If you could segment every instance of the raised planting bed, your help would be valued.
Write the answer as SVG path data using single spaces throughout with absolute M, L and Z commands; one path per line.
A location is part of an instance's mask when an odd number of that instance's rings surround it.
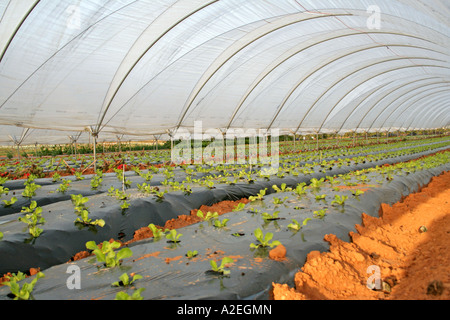
M 125 255 L 119 266 L 105 268 L 104 262 L 97 261 L 94 256 L 72 262 L 41 269 L 46 277 L 38 280 L 32 295 L 37 299 L 114 299 L 119 292 L 126 291 L 131 295 L 136 288 L 146 288 L 140 294 L 147 299 L 243 299 L 268 298 L 268 291 L 272 282 L 286 283 L 304 262 L 308 253 L 314 250 L 323 251 L 328 249 L 327 243 L 322 240 L 325 234 L 334 234 L 347 241 L 349 232 L 361 221 L 361 213 L 377 216 L 381 203 L 391 204 L 428 183 L 432 177 L 450 169 L 449 152 L 440 152 L 432 156 L 424 157 L 432 151 L 384 160 L 382 164 L 376 162 L 359 164 L 346 171 L 344 167 L 303 176 L 263 179 L 250 184 L 218 185 L 214 189 L 200 190 L 188 196 L 180 192 L 173 195 L 177 202 L 197 195 L 205 205 L 205 196 L 210 194 L 213 203 L 228 199 L 240 199 L 243 194 L 260 195 L 261 201 L 256 198 L 239 211 L 227 213 L 208 221 L 201 222 L 176 230 L 182 236 L 172 235 L 172 240 L 179 239 L 179 243 L 169 242 L 167 231 L 160 240 L 150 239 L 128 243 L 131 256 Z M 79 266 L 81 289 L 69 290 L 66 285 L 68 266 Z M 112 286 L 124 272 L 143 276 L 130 287 L 116 287 Z M 270 257 L 271 247 L 260 246 L 264 242 L 280 241 L 286 251 L 286 255 Z M 83 250 L 93 250 L 92 243 L 86 247 L 86 243 L 93 240 L 96 245 L 103 241 L 94 239 L 95 233 L 87 231 Z M 48 228 L 46 221 L 44 232 L 31 244 L 37 252 L 36 245 L 45 238 Z M 0 244 L 11 243 L 7 228 L 2 230 L 4 237 Z M 9 287 L 1 287 L 0 297 L 8 299 Z M 48 243 L 47 251 L 56 252 L 60 246 L 52 246 Z M 194 258 L 187 257 L 188 251 L 198 251 Z M 57 239 L 67 238 L 70 232 L 63 232 Z M 154 202 L 164 207 L 168 193 L 162 202 Z M 130 220 L 134 210 L 129 211 L 125 216 Z M 226 218 L 226 226 L 216 225 L 216 221 L 223 223 Z M 66 223 L 73 226 L 73 215 Z M 233 262 L 227 264 L 223 258 L 231 258 Z M 401 162 L 421 157 L 418 161 Z M 195 207 L 187 208 L 182 211 L 186 213 Z M 24 249 L 16 249 L 16 256 Z M 265 238 L 270 232 L 274 238 Z M 365 192 L 358 196 L 357 189 Z M 259 192 L 267 188 L 265 195 Z M 119 240 L 114 234 L 113 239 Z M 125 236 L 131 238 L 131 233 Z

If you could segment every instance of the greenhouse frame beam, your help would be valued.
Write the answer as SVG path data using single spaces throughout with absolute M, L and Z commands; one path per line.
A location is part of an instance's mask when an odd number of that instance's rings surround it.
M 306 43 L 308 44 L 303 43 L 297 47 L 290 49 L 272 63 L 274 65 L 268 68 L 258 76 L 257 80 L 254 81 L 239 102 L 233 113 L 226 128 L 230 128 L 237 114 L 250 95 L 264 79 L 285 62 L 296 55 L 317 45 L 325 43 L 325 42 L 346 37 L 362 35 L 363 33 L 359 31 L 356 32 L 352 30 L 348 31 L 350 33 L 342 34 L 342 30 L 340 30 L 336 36 L 328 34 L 324 35 L 324 39 L 317 40 L 317 38 L 312 39 L 312 44 Z M 304 79 L 305 80 L 311 75 L 332 63 L 347 56 L 366 50 L 377 48 L 385 47 L 385 44 L 376 44 L 374 45 L 366 45 L 359 49 L 347 53 L 323 64 L 322 66 L 314 70 L 309 76 Z M 365 32 L 364 34 L 386 34 L 395 35 L 414 38 L 435 44 L 435 43 L 423 38 L 404 34 L 392 31 L 380 31 L 372 30 L 369 32 Z M 405 46 L 423 49 L 423 47 L 404 44 L 390 44 L 391 47 L 400 46 Z M 279 111 L 275 115 L 268 128 L 270 128 L 283 107 L 280 107 Z M 287 58 L 283 56 L 287 54 Z M 440 52 L 436 50 L 436 52 Z
M 117 79 L 119 71 L 124 65 L 131 51 L 126 56 L 117 70 L 115 75 L 108 90 L 108 92 L 104 100 L 101 116 L 98 121 L 96 130 L 100 132 L 103 128 L 101 126 L 108 111 L 114 99 L 118 93 L 124 83 L 128 77 L 137 65 L 142 59 L 150 50 L 157 43 L 166 35 L 177 26 L 184 21 L 193 15 L 211 5 L 219 1 L 220 0 L 211 0 L 183 16 L 183 17 L 175 21 L 163 32 L 147 46 L 131 64 L 127 69 L 124 76 L 120 78 L 118 85 L 113 88 L 112 84 Z M 153 23 L 152 22 L 145 30 L 136 41 L 133 46 L 136 46 L 140 39 L 142 39 L 148 30 L 152 27 Z M 193 0 L 189 0 L 185 2 L 188 2 Z M 176 2 L 177 4 L 180 2 Z
M 244 49 L 256 41 L 272 33 L 289 26 L 311 20 L 339 16 L 350 16 L 353 14 L 345 13 L 338 13 L 325 15 L 321 14 L 313 15 L 301 11 L 300 13 L 292 14 L 276 19 L 276 21 L 258 28 L 238 39 L 217 58 L 203 74 L 201 78 L 197 83 L 186 101 L 180 118 L 177 123 L 176 128 L 180 127 L 187 113 L 191 107 L 194 101 L 210 79 L 232 58 Z
M 23 17 L 18 23 L 16 27 L 14 29 L 11 35 L 7 41 L 6 41 L 4 46 L 1 52 L 0 53 L 0 64 L 3 59 L 11 43 L 23 24 L 27 19 L 37 5 L 39 4 L 40 0 L 33 0 L 30 5 L 29 9 L 25 13 Z M 6 13 L 11 2 L 9 2 L 6 10 L 5 11 Z M 20 1 L 24 1 L 26 0 L 22 0 Z
M 424 98 L 428 98 L 427 103 L 427 104 L 432 101 L 437 100 L 442 100 L 443 98 L 447 98 L 448 100 L 448 96 L 450 93 L 450 88 L 446 87 L 448 88 L 444 89 L 434 92 L 429 95 L 418 100 L 411 104 L 397 116 L 397 119 L 401 118 L 401 116 L 406 113 L 404 112 L 409 112 L 409 114 L 405 119 L 402 124 L 401 127 L 405 127 L 407 122 L 412 117 L 410 116 L 415 114 L 416 108 L 421 108 L 423 109 L 418 111 L 418 115 L 426 114 L 427 116 L 430 111 L 434 111 L 434 105 L 428 108 L 423 108 L 423 104 L 421 104 L 417 105 L 419 101 L 423 100 Z M 437 94 L 441 94 L 444 92 L 448 92 L 447 95 L 435 97 L 434 99 L 430 99 L 430 97 L 435 95 Z M 417 117 L 417 115 L 415 116 L 414 116 L 412 121 L 409 123 L 408 127 L 410 127 Z M 444 107 L 448 107 L 448 103 L 448 101 L 444 101 L 443 103 L 447 103 Z M 426 119 L 426 116 L 423 116 L 422 119 Z M 413 108 L 413 111 L 409 110 Z
M 297 133 L 304 121 L 309 114 L 317 104 L 322 97 L 338 84 L 356 73 L 371 67 L 375 65 L 395 61 L 416 59 L 435 61 L 443 61 L 441 60 L 432 58 L 420 57 L 396 57 L 394 58 L 386 59 L 372 63 L 356 70 L 338 80 L 331 86 L 319 97 L 316 100 L 310 107 L 301 120 L 296 130 Z M 378 73 L 375 75 L 365 79 L 364 81 L 359 83 L 350 90 L 330 109 L 325 118 L 326 120 L 336 106 L 349 94 L 354 90 L 363 84 L 379 76 L 383 75 L 387 73 L 404 69 L 408 68 L 423 67 L 440 67 L 442 66 L 434 65 L 415 64 L 413 65 L 403 66 L 391 68 Z M 318 131 L 319 133 L 323 126 L 323 122 Z
M 410 85 L 415 83 L 424 81 L 437 79 L 441 79 L 441 77 L 434 76 L 432 77 L 428 77 L 411 81 L 397 86 L 392 90 L 391 90 L 386 94 L 384 95 L 374 103 L 372 105 L 365 113 L 361 118 L 359 122 L 356 127 L 359 128 L 361 124 L 369 113 L 383 100 L 393 93 Z M 340 132 L 343 128 L 352 115 L 356 113 L 356 110 L 368 99 L 364 99 L 363 101 L 358 104 L 346 118 L 337 132 Z M 429 84 L 425 84 L 425 86 L 441 83 L 446 81 L 436 81 Z M 401 96 L 409 93 L 417 89 L 415 88 L 405 93 L 402 93 Z M 389 83 L 382 87 L 384 88 L 391 83 Z
M 424 98 L 431 96 L 434 93 L 429 93 L 424 97 L 417 97 L 418 94 L 422 94 L 427 92 L 431 90 L 435 90 L 437 88 L 430 88 L 424 90 L 412 97 L 407 98 L 407 100 L 400 103 L 400 105 L 394 108 L 389 114 L 379 127 L 379 128 L 383 128 L 383 127 L 388 120 L 392 118 L 391 117 L 395 112 L 401 108 L 411 100 L 411 99 L 416 98 L 411 104 L 414 104 Z M 370 131 L 382 113 L 388 109 L 386 108 L 388 108 L 394 104 L 392 103 L 389 105 L 385 107 L 377 116 L 374 120 L 369 128 Z M 403 97 L 405 96 L 400 96 L 400 97 L 394 100 L 394 102 Z
M 449 108 L 448 104 L 445 103 L 447 102 L 443 102 L 439 105 L 435 105 L 432 111 L 434 115 L 430 115 L 430 123 L 434 124 L 436 120 L 440 118 L 442 114 L 448 114 L 449 112 Z M 407 128 L 406 131 L 410 130 L 417 119 L 417 117 L 416 117 Z M 439 126 L 433 126 L 433 129 L 436 129 L 442 127 L 442 125 L 437 125 Z

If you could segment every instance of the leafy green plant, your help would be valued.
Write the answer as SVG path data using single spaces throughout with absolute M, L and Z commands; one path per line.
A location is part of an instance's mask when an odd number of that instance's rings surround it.
M 325 200 L 326 196 L 326 194 L 321 194 L 323 195 L 316 195 L 315 198 L 317 201 L 324 200 Z
M 353 190 L 352 193 L 353 196 L 357 197 L 365 193 L 364 192 L 364 191 L 357 189 L 358 190 Z
M 2 240 L 4 236 L 2 232 L 0 232 L 0 240 Z
M 61 179 L 61 175 L 58 173 L 54 173 L 52 176 L 52 182 L 54 182 L 54 183 L 60 180 Z
M 143 300 L 143 298 L 141 295 L 141 293 L 146 289 L 144 288 L 138 288 L 140 289 L 136 289 L 131 296 L 127 293 L 122 291 L 117 293 L 115 299 L 116 300 Z
M 273 185 L 272 187 L 277 193 L 281 192 L 285 192 L 292 191 L 292 188 L 288 187 L 287 187 L 286 183 L 282 183 L 280 189 L 277 185 Z
M 37 207 L 37 205 L 35 201 L 34 201 L 30 204 L 29 208 L 24 207 L 22 212 L 29 212 L 23 217 L 19 217 L 18 220 L 28 225 L 28 233 L 34 238 L 40 237 L 39 236 L 44 231 L 37 226 L 43 224 L 47 221 L 42 217 L 41 212 L 42 214 L 42 209 L 41 207 Z
M 287 227 L 294 230 L 298 231 L 299 230 L 304 226 L 306 226 L 308 221 L 312 219 L 310 218 L 305 218 L 301 224 L 297 221 L 298 220 L 292 219 L 292 223 L 290 223 Z
M 218 266 L 215 260 L 210 260 L 210 264 L 213 272 L 221 273 L 222 275 L 226 275 L 230 274 L 230 271 L 225 269 L 226 265 L 234 262 L 235 261 L 231 258 L 229 257 L 225 257 L 221 260 L 221 264 Z
M 270 214 L 266 212 L 262 213 L 261 215 L 264 220 L 276 220 L 280 218 L 278 217 L 279 211 L 276 211 L 274 212 L 272 213 L 274 214 Z
M 240 203 L 231 211 L 235 212 L 243 210 L 245 207 L 245 203 Z
M 251 196 L 247 199 L 252 202 L 258 200 L 262 200 L 263 198 L 266 194 L 267 188 L 264 188 L 266 189 L 260 190 L 260 192 L 255 196 Z
M 91 185 L 91 189 L 95 190 L 98 189 L 98 188 L 101 184 L 103 180 L 101 176 L 97 175 L 94 175 L 96 176 L 92 177 L 90 184 Z
M 215 220 L 214 223 L 214 227 L 219 228 L 225 228 L 229 220 L 230 219 L 224 219 L 222 221 L 218 220 Z
M 320 189 L 320 186 L 321 188 L 323 181 L 324 183 L 324 178 L 322 178 L 319 180 L 315 178 L 313 178 L 310 180 L 310 184 L 311 188 L 316 189 Z
M 186 256 L 190 259 L 196 257 L 198 255 L 198 251 L 196 250 L 193 251 L 189 250 L 188 252 L 187 250 Z
M 130 276 L 126 273 L 124 273 L 119 277 L 119 281 L 112 283 L 112 286 L 118 287 L 123 286 L 131 286 L 135 281 L 143 278 L 141 275 L 137 274 L 131 274 L 132 278 L 130 280 Z
M 56 191 L 59 192 L 64 193 L 69 189 L 70 185 L 70 181 L 65 179 L 63 179 L 61 184 L 60 185 L 57 189 Z
M 335 199 L 331 202 L 331 205 L 338 205 L 342 206 L 346 203 L 345 202 L 348 198 L 348 196 L 343 196 L 335 195 Z
M 306 194 L 306 183 L 303 182 L 303 183 L 298 184 L 294 190 L 295 194 L 299 195 L 297 196 L 301 196 L 305 194 Z
M 75 170 L 74 174 L 76 178 L 77 181 L 80 181 L 85 179 L 86 178 L 82 176 L 82 172 L 76 171 Z
M 165 233 L 166 232 L 168 232 L 168 230 L 164 231 L 158 228 L 153 224 L 152 223 L 148 225 L 148 227 L 151 231 L 153 235 L 153 238 L 157 240 L 161 238 Z
M 180 242 L 179 238 L 183 235 L 180 233 L 176 233 L 178 232 L 174 229 L 171 229 L 167 235 L 166 234 L 166 239 L 170 240 L 168 241 L 174 243 L 178 243 Z
M 132 251 L 127 247 L 122 249 L 117 252 L 114 250 L 120 248 L 121 244 L 116 241 L 111 242 L 105 241 L 101 244 L 101 249 L 94 241 L 90 241 L 86 243 L 86 248 L 92 251 L 95 255 L 98 262 L 104 262 L 106 267 L 109 268 L 121 265 L 121 260 L 132 256 Z
M 272 200 L 275 205 L 283 204 L 288 198 L 288 196 L 286 196 L 282 199 L 276 197 L 272 198 L 274 199 Z
M 36 190 L 42 187 L 40 185 L 36 185 L 34 182 L 30 183 L 26 182 L 25 184 L 25 188 L 23 192 L 22 191 L 22 196 L 27 198 L 31 198 L 36 195 Z
M 200 210 L 197 211 L 197 216 L 201 218 L 204 221 L 208 221 L 214 218 L 216 218 L 220 215 L 216 212 L 212 213 L 213 212 L 207 212 L 206 215 Z
M 273 233 L 268 232 L 265 236 L 261 230 L 262 229 L 258 228 L 254 231 L 254 234 L 256 238 L 259 242 L 259 244 L 250 243 L 250 247 L 252 248 L 265 247 L 273 247 L 281 244 L 281 242 L 277 240 L 275 240 L 271 242 L 270 241 L 273 237 Z
M 325 217 L 326 213 L 329 210 L 327 209 L 319 209 L 321 210 L 314 211 L 313 214 L 315 218 L 323 219 Z
M 30 300 L 32 297 L 32 292 L 38 280 L 45 277 L 45 274 L 41 272 L 38 272 L 33 280 L 29 283 L 24 283 L 21 287 L 16 278 L 9 279 L 9 281 L 5 282 L 4 285 L 8 286 L 10 289 L 11 293 L 14 297 L 14 300 Z
M 80 223 L 87 226 L 89 225 L 94 226 L 104 227 L 105 223 L 106 222 L 102 219 L 98 219 L 94 220 L 90 218 L 89 217 L 89 211 L 86 209 L 84 209 L 79 212 L 79 216 L 75 221 L 75 223 Z
M 8 195 L 9 191 L 9 189 L 5 187 L 0 185 L 0 196 L 4 194 L 7 195 Z
M 75 209 L 75 213 L 76 213 L 79 215 L 83 210 L 87 210 L 85 204 L 89 201 L 89 197 L 85 197 L 81 194 L 77 194 L 79 195 L 71 195 L 71 199 L 73 204 L 74 204 Z
M 6 208 L 12 206 L 17 200 L 18 199 L 14 196 L 9 200 L 3 200 L 3 206 Z

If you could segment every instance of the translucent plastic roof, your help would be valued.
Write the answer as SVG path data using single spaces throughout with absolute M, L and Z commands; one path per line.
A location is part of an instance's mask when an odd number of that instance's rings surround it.
M 231 128 L 278 129 L 285 133 L 407 130 L 446 127 L 450 125 L 450 3 L 444 0 L 371 0 L 365 1 L 289 0 L 0 0 L 0 144 L 11 143 L 25 137 L 30 141 L 42 143 L 69 142 L 69 137 L 90 136 L 86 132 L 98 133 L 100 139 L 115 140 L 117 136 L 128 135 L 136 139 L 149 139 L 154 134 L 163 134 L 179 128 L 192 129 L 195 121 L 202 121 L 202 129 L 213 128 L 224 130 Z

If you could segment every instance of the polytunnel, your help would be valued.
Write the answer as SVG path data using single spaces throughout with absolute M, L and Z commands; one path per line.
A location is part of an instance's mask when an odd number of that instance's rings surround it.
M 126 135 L 135 140 L 146 139 L 182 128 L 192 131 L 195 121 L 202 121 L 203 130 L 210 128 L 225 130 L 232 128 L 278 129 L 283 133 L 291 134 L 359 131 L 366 132 L 443 128 L 450 124 L 450 108 L 449 5 L 445 1 L 381 0 L 372 1 L 238 0 L 84 0 L 80 1 L 20 0 L 0 0 L 0 143 L 12 145 L 27 143 L 71 143 L 75 141 L 89 141 L 90 135 L 112 141 Z

